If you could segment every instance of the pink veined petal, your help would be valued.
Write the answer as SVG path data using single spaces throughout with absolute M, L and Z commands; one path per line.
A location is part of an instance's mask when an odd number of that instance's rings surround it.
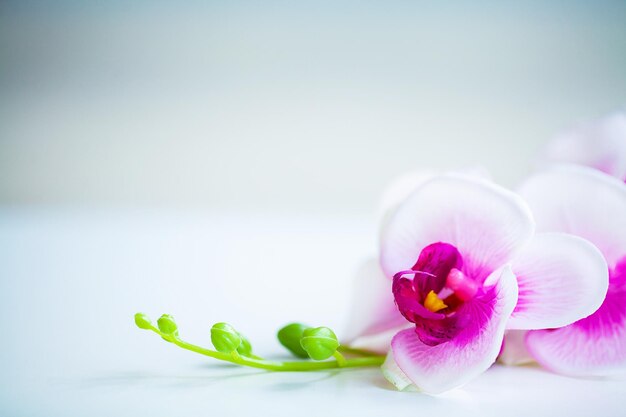
M 497 361 L 508 366 L 522 365 L 534 362 L 534 359 L 526 348 L 525 339 L 527 331 L 523 330 L 507 330 L 505 333 L 503 345 Z
M 381 244 L 381 265 L 386 275 L 392 277 L 396 272 L 407 269 L 414 265 L 422 249 L 435 242 L 445 242 L 456 247 L 464 258 L 464 271 L 469 276 L 480 281 L 485 279 L 487 275 L 513 258 L 516 254 L 531 238 L 534 232 L 534 224 L 528 207 L 519 196 L 490 182 L 456 174 L 449 174 L 431 179 L 419 187 L 400 205 L 382 233 Z
M 544 150 L 541 158 L 543 163 L 574 163 L 591 167 L 597 169 L 622 180 L 626 180 L 626 113 L 614 113 L 600 119 L 577 126 L 572 129 L 561 134 L 548 143 Z
M 520 194 L 525 198 L 532 210 L 537 226 L 537 230 L 541 232 L 555 231 L 568 233 L 585 238 L 598 247 L 611 267 L 626 253 L 626 185 L 618 180 L 591 168 L 572 166 L 559 166 L 532 176 L 523 183 L 519 190 Z
M 436 346 L 428 346 L 421 342 L 413 329 L 402 330 L 392 340 L 393 359 L 403 373 L 422 391 L 435 394 L 460 386 L 487 370 L 495 361 L 502 344 L 506 322 L 517 301 L 517 283 L 510 267 L 506 266 L 493 272 L 485 282 L 485 294 L 472 300 L 470 304 L 472 319 L 454 339 Z
M 626 258 L 625 256 L 611 273 L 611 280 L 606 298 L 602 305 L 594 314 L 571 325 L 557 329 L 529 331 L 526 337 L 526 344 L 529 351 L 541 365 L 555 372 L 575 376 L 591 375 L 596 376 L 607 375 L 626 372 L 626 307 Z
M 362 264 L 355 276 L 353 297 L 351 305 L 351 310 L 345 334 L 347 342 L 351 342 L 369 336 L 373 336 L 394 329 L 404 328 L 409 324 L 399 311 L 394 302 L 392 291 L 392 281 L 384 276 L 376 259 L 370 259 Z M 389 344 L 383 350 L 388 351 Z
M 512 269 L 517 278 L 519 290 L 518 302 L 507 325 L 507 329 L 540 329 L 562 327 L 588 316 L 597 310 L 605 298 L 608 286 L 608 267 L 604 258 L 598 249 L 588 241 L 579 237 L 562 233 L 538 233 L 529 244 L 512 263 Z

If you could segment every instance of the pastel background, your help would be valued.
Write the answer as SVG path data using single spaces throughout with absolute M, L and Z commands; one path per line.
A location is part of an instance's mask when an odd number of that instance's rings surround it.
M 376 254 L 377 202 L 387 181 L 408 170 L 485 166 L 501 184 L 513 185 L 532 169 L 534 155 L 552 135 L 578 121 L 597 117 L 624 105 L 626 96 L 626 3 L 617 1 L 445 2 L 306 2 L 18 1 L 0 0 L 0 311 L 4 338 L 0 351 L 0 416 L 248 415 L 262 411 L 278 415 L 378 415 L 399 412 L 476 415 L 545 415 L 557 409 L 568 415 L 619 415 L 626 390 L 625 380 L 593 381 L 560 377 L 535 368 L 509 369 L 495 367 L 476 381 L 442 399 L 394 392 L 375 369 L 344 374 L 272 375 L 225 367 L 176 349 L 134 328 L 131 315 L 140 309 L 154 317 L 172 312 L 190 340 L 207 345 L 210 323 L 228 320 L 249 336 L 261 354 L 280 353 L 272 332 L 289 320 L 332 326 L 341 335 L 350 306 L 354 274 L 363 260 Z
M 561 1 L 508 4 L 501 2 L 191 2 L 62 2 L 3 1 L 0 10 L 0 201 L 7 204 L 26 203 L 193 206 L 258 209 L 317 210 L 354 210 L 373 206 L 384 184 L 398 173 L 423 166 L 444 167 L 484 164 L 501 182 L 512 183 L 523 175 L 538 147 L 558 130 L 582 119 L 595 117 L 623 105 L 626 88 L 626 5 L 622 2 Z

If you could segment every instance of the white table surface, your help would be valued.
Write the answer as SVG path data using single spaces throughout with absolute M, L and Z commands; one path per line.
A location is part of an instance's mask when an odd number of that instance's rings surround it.
M 0 416 L 219 416 L 238 415 L 307 416 L 334 415 L 377 416 L 405 412 L 417 415 L 537 416 L 541 415 L 596 416 L 626 416 L 626 379 L 575 379 L 555 375 L 534 367 L 512 368 L 497 366 L 466 386 L 437 397 L 393 390 L 377 369 L 311 373 L 273 373 L 233 367 L 174 348 L 152 334 L 136 329 L 131 318 L 135 311 L 143 311 L 155 318 L 164 311 L 176 315 L 182 334 L 192 342 L 210 345 L 208 328 L 214 322 L 227 320 L 249 336 L 259 353 L 270 356 L 283 353 L 272 335 L 283 323 L 294 320 L 334 327 L 341 336 L 347 313 L 353 279 L 352 274 L 362 260 L 375 253 L 376 219 L 364 213 L 321 215 L 236 214 L 174 210 L 133 210 L 11 207 L 0 209 L 0 308 L 3 332 L 0 356 Z

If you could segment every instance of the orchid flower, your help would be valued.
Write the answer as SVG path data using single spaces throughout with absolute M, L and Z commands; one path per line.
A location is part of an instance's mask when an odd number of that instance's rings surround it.
M 617 229 L 596 234 L 598 228 L 581 221 L 572 226 L 570 217 L 546 217 L 551 221 L 561 221 L 582 237 L 561 233 L 535 233 L 535 224 L 530 209 L 520 196 L 490 182 L 470 175 L 449 174 L 418 179 L 419 185 L 383 217 L 379 264 L 371 265 L 360 273 L 359 290 L 366 291 L 357 298 L 359 326 L 354 326 L 353 340 L 342 344 L 332 329 L 323 326 L 313 327 L 300 323 L 290 323 L 277 332 L 278 341 L 295 356 L 305 360 L 283 361 L 269 360 L 254 354 L 250 341 L 230 324 L 219 321 L 210 328 L 212 348 L 201 347 L 184 340 L 173 317 L 164 313 L 155 324 L 143 312 L 135 315 L 135 324 L 177 347 L 211 358 L 253 368 L 284 372 L 319 371 L 344 368 L 382 366 L 385 377 L 400 389 L 413 385 L 425 392 L 436 394 L 461 385 L 488 369 L 501 351 L 505 330 L 531 330 L 527 337 L 537 354 L 546 359 L 559 350 L 548 332 L 536 329 L 575 327 L 599 308 L 607 294 L 609 268 L 600 250 L 584 237 L 596 242 L 614 267 L 611 271 L 612 289 L 598 314 L 603 318 L 584 325 L 575 336 L 575 342 L 582 340 L 581 332 L 596 337 L 607 337 L 615 355 L 599 355 L 618 362 L 626 344 L 625 316 L 617 306 L 626 296 L 626 263 L 623 256 L 626 250 L 623 233 L 624 194 L 610 195 L 609 186 L 598 189 L 585 185 L 582 189 L 610 206 L 602 224 L 616 217 Z M 383 341 L 381 352 L 361 348 L 354 342 L 363 336 L 376 337 Z M 571 190 L 565 187 L 550 197 L 562 195 L 573 200 Z M 578 214 L 593 213 L 584 199 Z M 533 186 L 528 186 L 531 197 L 541 197 L 541 192 L 533 194 Z M 565 357 L 573 351 L 564 347 Z
M 559 373 L 570 375 L 602 375 L 626 371 L 626 184 L 598 171 L 584 167 L 572 166 L 560 166 L 530 177 L 521 187 L 519 191 L 531 207 L 539 230 L 549 232 L 566 232 L 580 236 L 592 242 L 600 249 L 608 264 L 609 283 L 608 292 L 600 308 L 592 314 L 568 326 L 546 326 L 546 330 L 530 330 L 525 337 L 525 348 L 542 366 Z M 505 355 L 517 360 L 516 355 L 524 355 L 524 347 L 520 347 L 520 340 L 506 340 Z M 590 294 L 580 293 L 578 297 L 588 297 Z M 564 285 L 558 291 L 566 289 Z
M 594 168 L 620 179 L 626 182 L 626 112 L 617 112 L 597 120 L 580 125 L 555 137 L 544 149 L 542 157 L 544 163 L 574 163 Z
M 383 368 L 386 378 L 401 390 L 412 384 L 422 391 L 435 394 L 464 384 L 489 368 L 495 360 L 501 348 L 505 329 L 536 329 L 566 325 L 590 314 L 597 309 L 606 293 L 607 283 L 606 264 L 598 249 L 584 239 L 564 234 L 534 235 L 534 221 L 527 205 L 519 196 L 488 181 L 457 174 L 447 174 L 425 181 L 400 205 L 384 224 L 381 240 L 380 268 L 364 271 L 359 282 L 361 291 L 360 324 L 355 340 L 395 333 L 390 343 L 391 348 Z

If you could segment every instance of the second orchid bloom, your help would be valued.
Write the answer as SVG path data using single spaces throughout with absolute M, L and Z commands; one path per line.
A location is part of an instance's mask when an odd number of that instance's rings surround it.
M 505 331 L 509 329 L 534 330 L 567 326 L 594 313 L 603 303 L 609 283 L 608 267 L 603 255 L 592 243 L 580 237 L 559 232 L 537 233 L 534 217 L 527 203 L 516 194 L 490 182 L 470 175 L 448 174 L 425 179 L 386 219 L 380 245 L 380 269 L 364 273 L 359 284 L 364 295 L 357 303 L 361 303 L 357 336 L 370 338 L 392 333 L 391 349 L 383 369 L 386 378 L 400 389 L 413 385 L 423 392 L 439 393 L 464 384 L 488 369 L 495 361 L 502 348 Z

